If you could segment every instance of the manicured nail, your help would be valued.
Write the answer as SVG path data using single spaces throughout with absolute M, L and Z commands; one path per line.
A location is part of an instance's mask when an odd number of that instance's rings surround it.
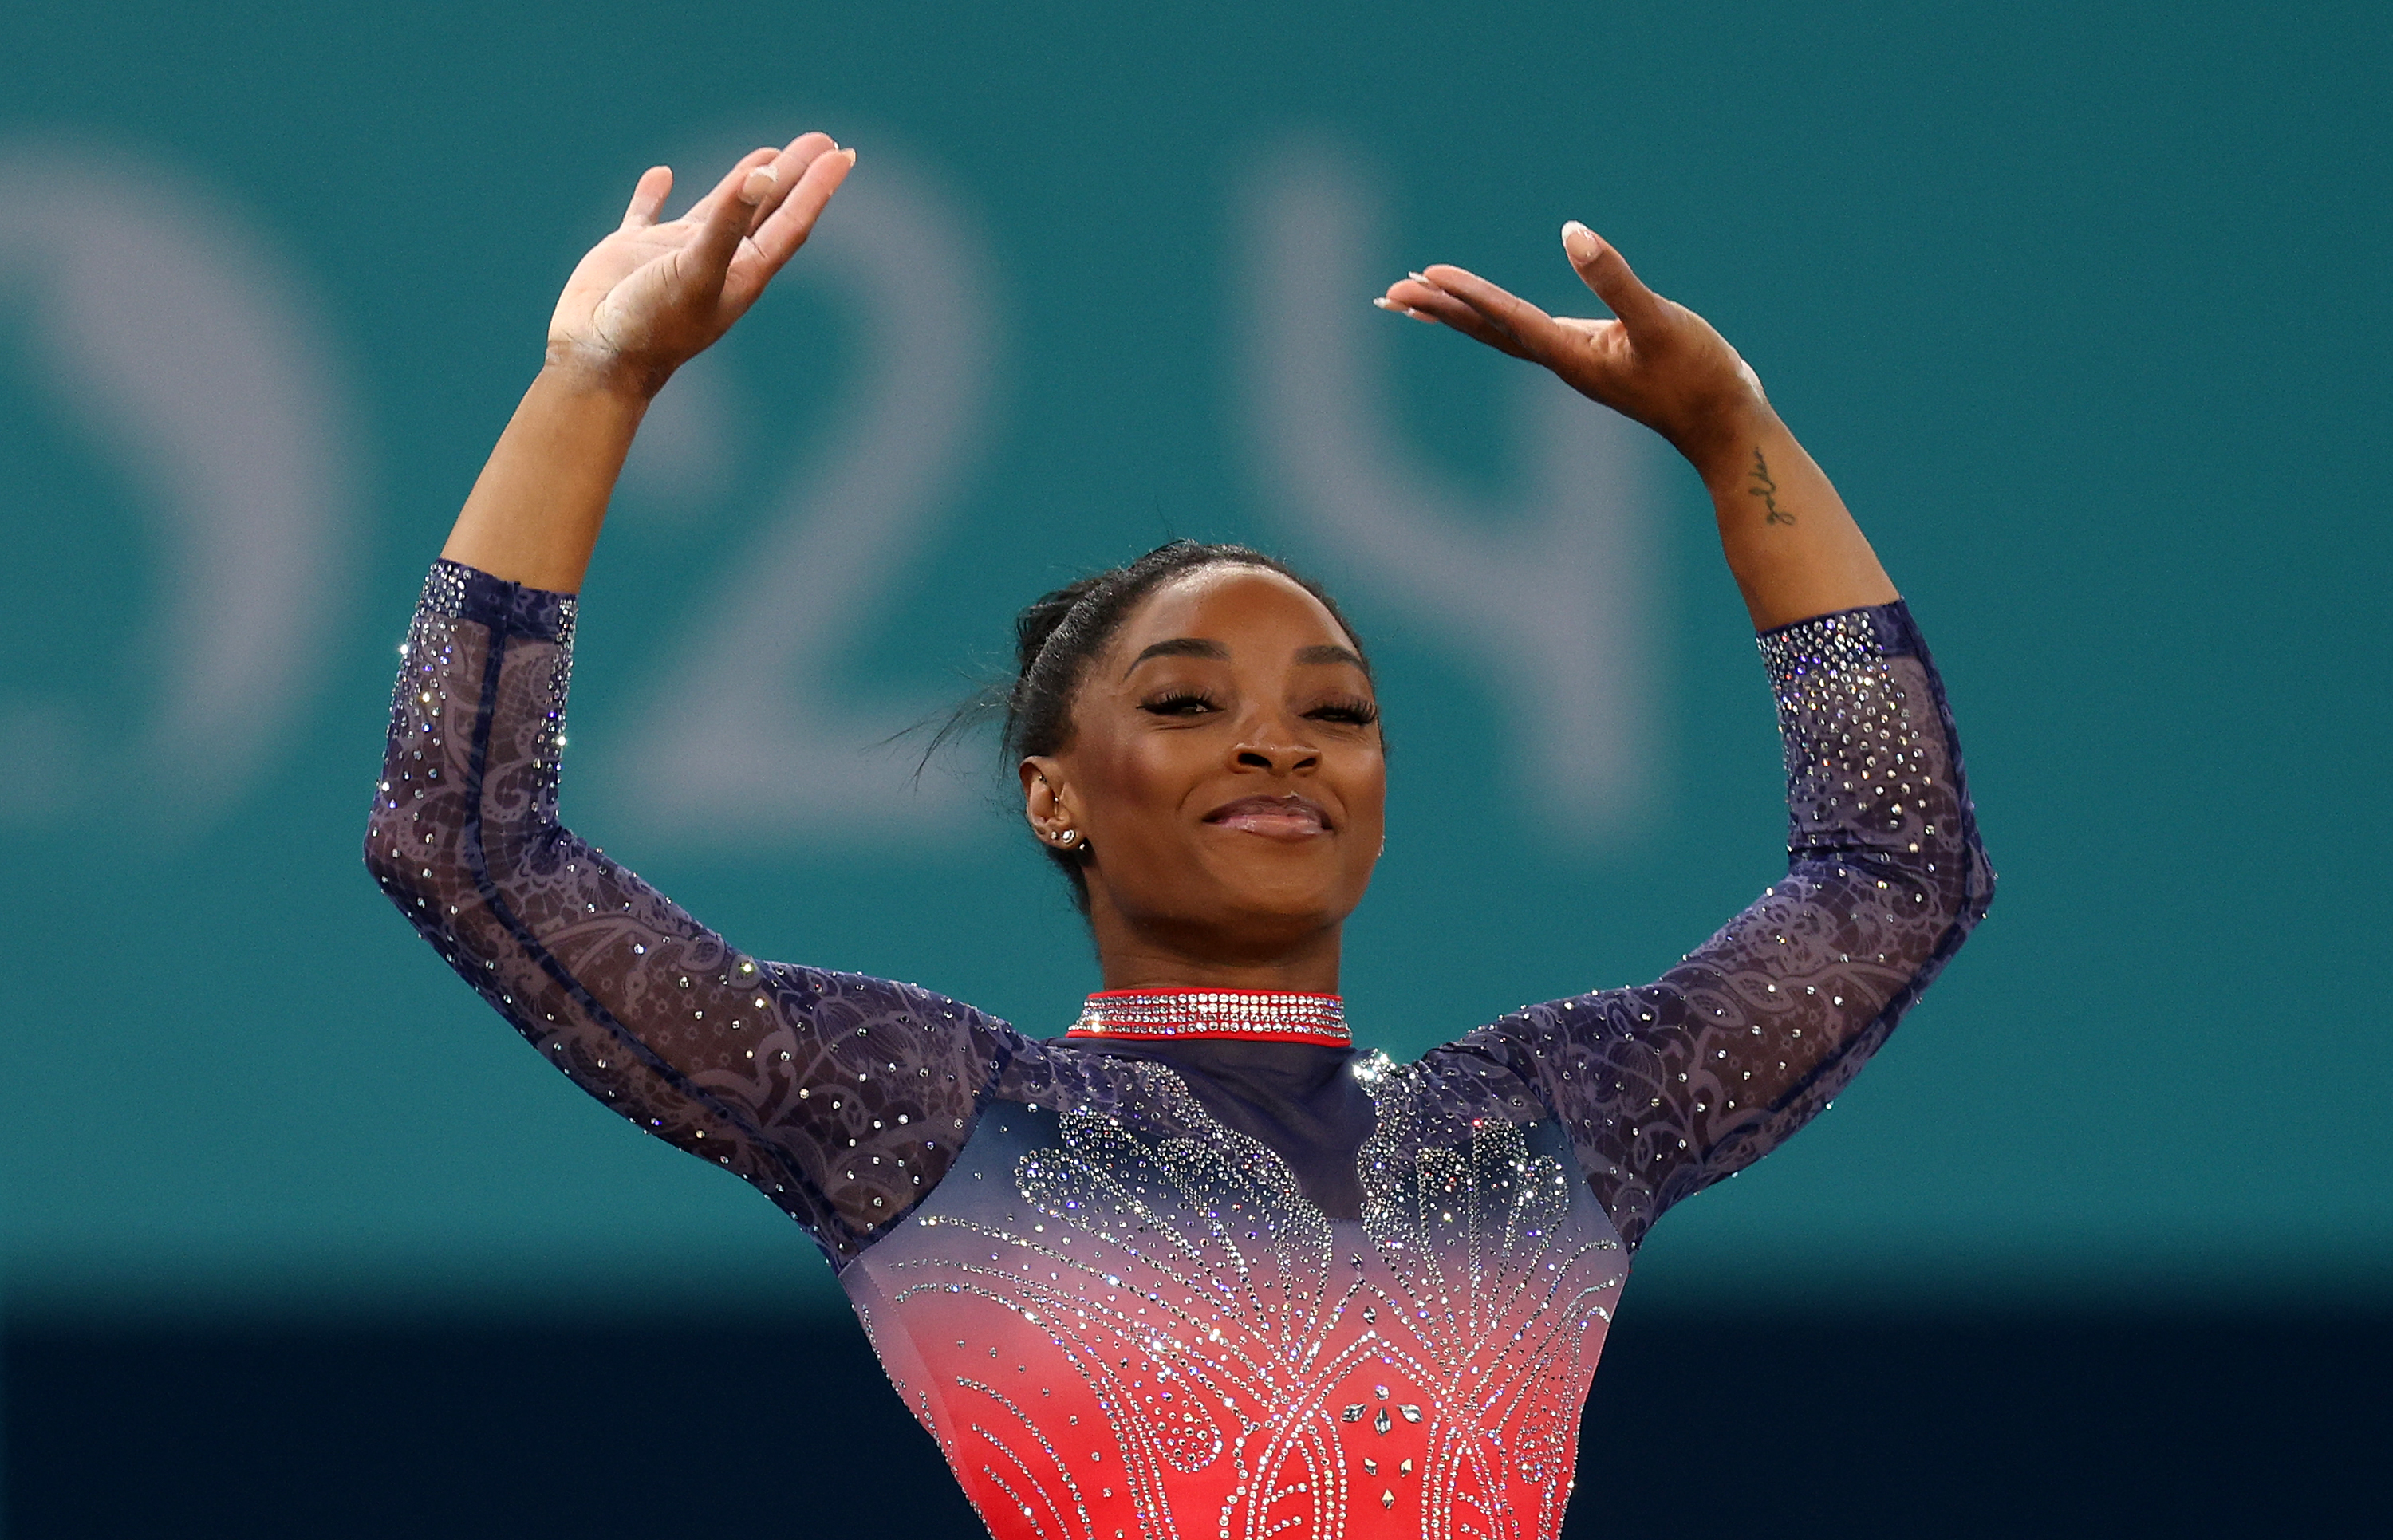
M 770 166 L 762 166 L 752 170 L 744 180 L 740 191 L 740 201 L 751 203 L 760 202 L 777 184 L 778 178 Z
M 1425 283 L 1429 281 L 1421 271 L 1409 271 L 1407 277 L 1413 281 Z
M 1602 247 L 1599 240 L 1589 228 L 1576 219 L 1564 223 L 1562 231 L 1562 238 L 1567 254 L 1576 261 L 1590 261 L 1600 254 Z
M 857 159 L 857 151 L 852 148 L 845 148 L 840 151 L 845 158 L 852 170 Z

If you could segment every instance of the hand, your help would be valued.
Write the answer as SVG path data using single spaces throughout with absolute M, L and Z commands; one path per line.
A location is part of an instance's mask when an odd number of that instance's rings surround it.
M 1655 294 L 1641 282 L 1616 250 L 1575 220 L 1563 228 L 1563 248 L 1576 271 L 1617 320 L 1554 317 L 1463 268 L 1438 264 L 1392 285 L 1377 306 L 1426 321 L 1447 326 L 1497 349 L 1544 366 L 1580 393 L 1655 430 L 1709 475 L 1709 462 L 1724 453 L 1771 412 L 1759 378 L 1716 330 L 1693 312 Z
M 709 194 L 679 218 L 659 224 L 657 215 L 673 183 L 670 167 L 652 167 L 639 178 L 621 225 L 583 256 L 565 286 L 550 322 L 548 340 L 551 363 L 590 371 L 651 397 L 679 366 L 713 343 L 748 309 L 784 264 L 805 242 L 817 217 L 854 163 L 855 154 L 818 131 L 800 137 L 784 149 L 761 148 L 742 158 Z

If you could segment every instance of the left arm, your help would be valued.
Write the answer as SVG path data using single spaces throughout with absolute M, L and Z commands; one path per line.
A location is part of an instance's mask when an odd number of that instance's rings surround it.
M 1380 304 L 1545 366 L 1587 396 L 1655 429 L 1696 467 L 1712 496 L 1724 553 L 1756 625 L 1778 704 L 1788 780 L 1788 875 L 1655 984 L 1527 1007 L 1456 1045 L 1510 1071 L 1565 1124 L 1591 1185 L 1632 1247 L 1668 1205 L 1757 1159 L 1803 1124 L 1857 1073 L 1984 914 L 1993 888 L 1940 681 L 1906 608 L 1837 493 L 1772 409 L 1754 372 L 1703 318 L 1645 288 L 1615 250 L 1576 221 L 1563 231 L 1571 263 L 1616 319 L 1555 318 L 1459 268 L 1434 267 L 1393 286 Z

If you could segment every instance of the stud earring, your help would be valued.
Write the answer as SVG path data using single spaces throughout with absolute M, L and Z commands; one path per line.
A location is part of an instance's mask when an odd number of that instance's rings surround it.
M 1077 837 L 1077 830 L 1070 829 L 1066 829 L 1060 831 L 1054 832 L 1051 837 L 1059 842 L 1068 846 L 1074 842 Z

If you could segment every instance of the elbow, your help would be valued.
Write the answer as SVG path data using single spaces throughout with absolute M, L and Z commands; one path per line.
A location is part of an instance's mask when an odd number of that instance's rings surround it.
M 1994 876 L 1970 818 L 1955 819 L 1960 827 L 1949 835 L 1934 825 L 1915 830 L 1912 837 L 1897 843 L 1856 844 L 1838 849 L 1808 851 L 1795 865 L 1821 875 L 1823 867 L 1836 877 L 1837 885 L 1858 879 L 1857 897 L 1866 897 L 1874 888 L 1888 921 L 1947 937 L 1946 946 L 1957 946 L 1985 915 L 1994 894 Z M 1907 910 L 1907 922 L 1897 918 Z
M 1995 879 L 1979 828 L 1975 804 L 1956 773 L 1949 783 L 1950 798 L 1927 828 L 1922 844 L 1931 864 L 1928 872 L 1954 912 L 1955 922 L 1964 934 L 1984 918 L 1994 896 Z
M 1906 873 L 1919 901 L 1935 914 L 1944 939 L 1938 951 L 1945 955 L 1957 948 L 1986 916 L 1994 893 L 1995 876 L 1971 819 L 1965 819 L 1961 837 L 1934 846 L 1931 853 L 1914 857 Z
M 1977 834 L 1973 818 L 1961 861 L 1963 882 L 1958 906 L 1958 922 L 1965 932 L 1974 927 L 1990 910 L 1997 884 L 1996 874 Z
M 401 776 L 386 775 L 376 789 L 362 843 L 363 866 L 386 898 L 413 922 L 425 925 L 452 894 L 471 885 L 458 829 L 437 814 L 437 801 L 406 795 Z
M 444 957 L 454 941 L 455 914 L 463 894 L 472 892 L 472 881 L 453 843 L 436 835 L 430 839 L 412 822 L 377 816 L 370 822 L 362 847 L 365 868 L 386 898 L 423 935 L 443 950 Z
M 1964 839 L 1955 841 L 1949 848 L 1941 849 L 1917 875 L 1920 891 L 1929 904 L 1941 908 L 1958 943 L 1987 915 L 1994 894 L 1996 878 L 1972 826 Z
M 373 812 L 368 820 L 361 849 L 364 868 L 386 897 L 404 912 L 413 912 L 423 905 L 423 894 L 417 873 L 424 869 L 421 862 L 411 864 L 403 855 L 405 835 L 386 787 L 376 791 Z
M 1930 904 L 1945 911 L 1952 924 L 1964 935 L 1984 917 L 1994 896 L 1994 878 L 1978 827 L 1975 807 L 1955 777 L 1945 797 L 1930 801 L 1900 856 L 1904 876 Z

